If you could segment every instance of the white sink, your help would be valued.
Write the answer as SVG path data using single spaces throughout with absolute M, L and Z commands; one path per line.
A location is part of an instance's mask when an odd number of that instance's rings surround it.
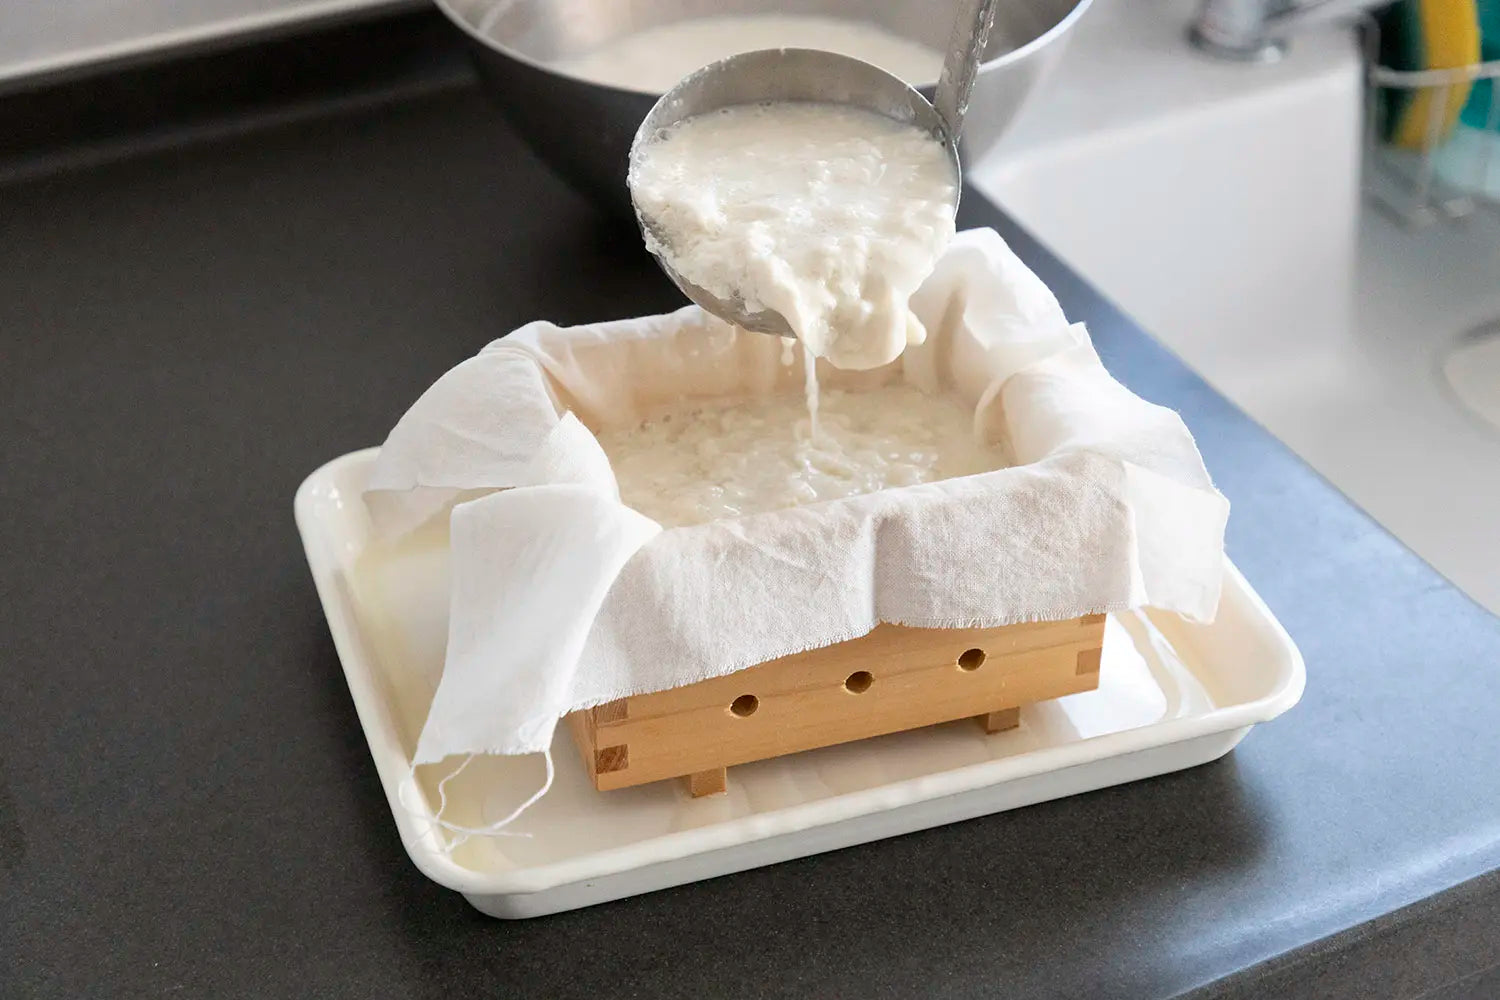
M 1326 29 L 1296 37 L 1287 60 L 1272 67 L 1217 62 L 1190 49 L 1183 34 L 1195 6 L 1187 0 L 1150 4 L 1097 0 L 1043 93 L 996 152 L 974 167 L 973 181 L 1131 315 L 1434 566 L 1492 610 L 1500 613 L 1500 430 L 1479 414 L 1500 412 L 1500 350 L 1473 351 L 1453 361 L 1459 393 L 1444 378 L 1444 359 L 1468 331 L 1500 318 L 1500 217 L 1483 213 L 1461 225 L 1410 231 L 1363 205 L 1359 195 L 1362 96 L 1360 59 L 1351 32 Z

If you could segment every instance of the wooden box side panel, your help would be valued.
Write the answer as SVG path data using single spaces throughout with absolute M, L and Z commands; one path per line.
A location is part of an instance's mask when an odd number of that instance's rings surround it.
M 1104 618 L 1098 615 L 1056 622 L 1031 623 L 992 629 L 913 629 L 883 624 L 866 636 L 675 689 L 629 698 L 570 715 L 569 720 L 593 781 L 599 789 L 623 787 L 1002 710 L 1097 687 Z

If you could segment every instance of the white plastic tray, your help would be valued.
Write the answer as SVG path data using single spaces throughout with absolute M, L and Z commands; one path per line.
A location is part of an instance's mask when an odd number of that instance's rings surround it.
M 404 806 L 397 795 L 440 672 L 446 632 L 447 545 L 440 528 L 392 549 L 373 543 L 360 494 L 375 453 L 374 448 L 337 458 L 310 476 L 296 494 L 295 511 L 310 565 L 354 701 L 405 848 L 420 870 L 491 916 L 520 918 L 561 911 L 1048 800 L 1205 763 L 1230 751 L 1254 724 L 1272 719 L 1296 703 L 1305 687 L 1305 667 L 1293 642 L 1237 570 L 1228 564 L 1218 619 L 1208 627 L 1149 612 L 1113 616 L 1108 623 L 1099 689 L 1023 709 L 1019 728 L 989 736 L 970 720 L 734 767 L 728 795 L 695 800 L 675 781 L 604 793 L 592 789 L 562 726 L 553 752 L 558 774 L 552 791 L 510 828 L 521 836 L 470 839 L 448 852 L 444 834 L 429 822 L 443 768 L 418 768 L 417 789 Z M 445 817 L 471 825 L 503 816 L 542 778 L 540 758 L 484 757 L 447 783 Z

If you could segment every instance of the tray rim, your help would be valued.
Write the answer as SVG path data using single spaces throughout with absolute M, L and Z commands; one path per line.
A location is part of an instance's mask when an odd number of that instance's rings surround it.
M 1284 656 L 1274 689 L 1258 698 L 1203 713 L 1026 752 L 691 829 L 672 832 L 621 846 L 542 865 L 483 873 L 458 864 L 442 852 L 433 828 L 401 803 L 398 790 L 411 765 L 396 736 L 395 725 L 377 689 L 348 594 L 337 586 L 334 570 L 339 564 L 326 519 L 327 510 L 345 506 L 336 482 L 351 466 L 368 465 L 380 449 L 374 446 L 338 456 L 312 471 L 296 490 L 293 506 L 297 527 L 351 697 L 406 853 L 423 875 L 466 896 L 511 896 L 536 894 L 577 883 L 816 828 L 829 827 L 866 816 L 1094 762 L 1248 728 L 1276 717 L 1298 703 L 1306 686 L 1305 662 L 1289 634 L 1226 555 L 1224 594 L 1246 603 Z

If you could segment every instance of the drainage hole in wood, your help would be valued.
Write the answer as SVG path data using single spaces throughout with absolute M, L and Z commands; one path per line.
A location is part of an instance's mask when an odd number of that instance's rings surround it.
M 868 690 L 874 681 L 871 673 L 867 671 L 856 671 L 848 676 L 844 683 L 844 688 L 851 693 L 859 694 Z
M 745 694 L 734 699 L 730 706 L 730 712 L 739 717 L 747 717 L 755 713 L 759 706 L 758 698 L 750 694 Z
M 958 656 L 957 665 L 965 671 L 975 671 L 984 663 L 986 656 L 984 650 L 977 648 L 970 648 Z

